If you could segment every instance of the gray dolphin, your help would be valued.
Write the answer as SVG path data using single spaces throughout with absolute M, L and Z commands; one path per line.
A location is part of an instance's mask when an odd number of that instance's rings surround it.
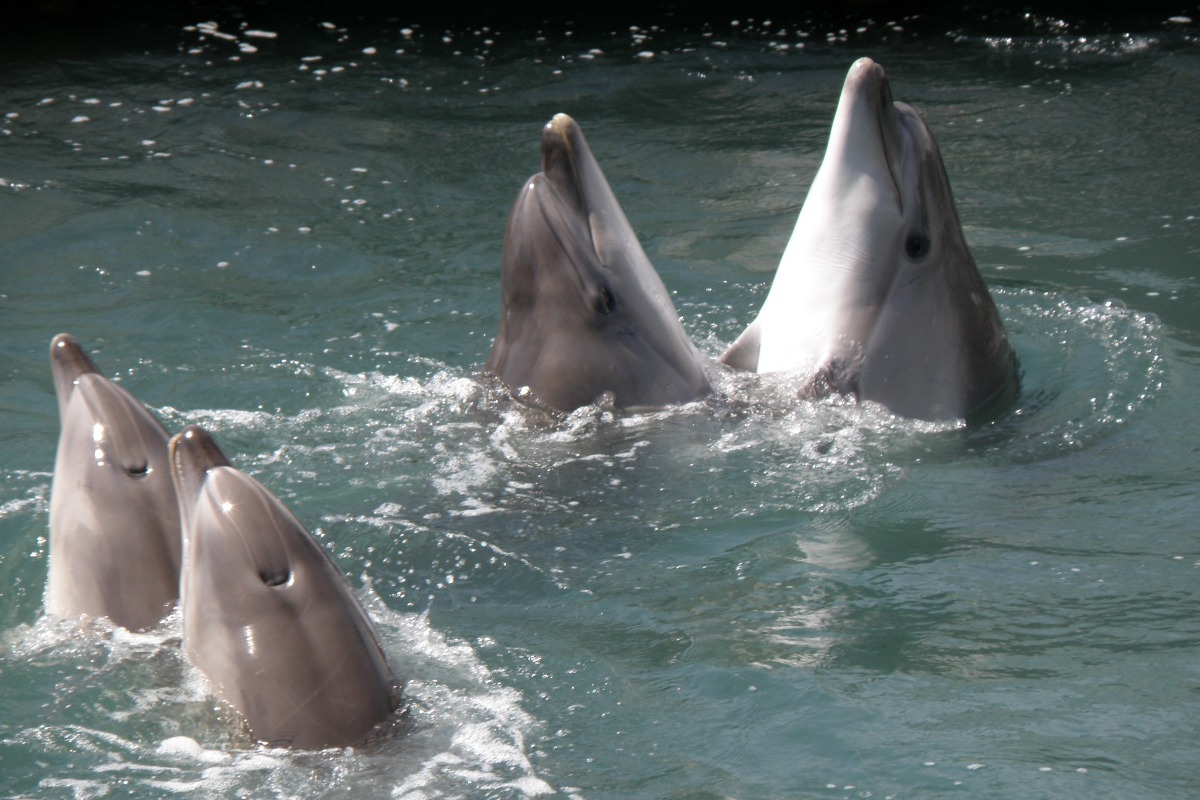
M 938 146 L 918 114 L 905 104 L 893 101 L 883 68 L 864 57 L 850 67 L 834 119 L 825 156 L 807 196 L 768 295 L 758 316 L 720 360 L 732 367 L 759 372 L 789 371 L 808 376 L 807 394 L 831 389 L 883 404 L 896 414 L 927 420 L 965 418 L 1016 387 L 1016 360 L 994 303 L 965 242 Z
M 541 144 L 542 171 L 528 180 L 514 204 L 507 225 L 502 258 L 502 319 L 486 368 L 524 397 L 567 412 L 610 394 L 616 407 L 660 406 L 691 401 L 712 391 L 702 358 L 686 334 L 664 285 L 646 256 L 574 119 L 559 113 L 544 127 Z
M 121 387 L 104 377 L 75 339 L 64 333 L 53 338 L 49 352 L 61 423 L 51 494 L 48 578 L 45 599 L 46 612 L 59 617 L 107 617 L 114 623 L 135 631 L 152 627 L 171 610 L 178 596 L 181 542 L 177 503 L 168 460 L 168 433 L 146 408 Z
M 217 693 L 243 716 L 254 738 L 272 746 L 312 749 L 357 745 L 398 707 L 399 691 L 373 628 L 342 573 L 309 532 L 275 496 L 255 480 L 234 468 L 205 429 L 192 424 L 169 442 L 183 528 L 184 552 L 181 586 L 183 641 L 187 658 L 210 679 Z

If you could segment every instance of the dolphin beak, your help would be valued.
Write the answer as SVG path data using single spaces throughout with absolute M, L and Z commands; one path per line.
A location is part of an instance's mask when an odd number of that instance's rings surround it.
M 903 210 L 903 194 L 899 188 L 902 182 L 902 160 L 903 146 L 902 135 L 886 74 L 883 68 L 871 59 L 863 56 L 852 65 L 845 80 L 831 134 L 831 143 L 840 142 L 845 149 L 843 156 L 850 163 L 859 164 L 865 172 L 873 165 L 887 171 L 899 207 Z
M 593 249 L 603 266 L 610 267 L 619 250 L 640 249 L 637 239 L 595 157 L 592 153 L 578 124 L 567 114 L 559 113 L 544 127 L 542 138 L 542 172 L 563 198 L 569 198 L 587 227 Z
M 579 153 L 588 151 L 579 126 L 570 116 L 559 112 L 543 128 L 541 143 L 541 159 L 542 173 L 564 199 L 571 201 L 575 209 L 586 217 L 587 207 L 581 183 Z
M 72 336 L 66 333 L 60 333 L 52 339 L 50 350 L 51 367 L 60 414 L 60 417 L 64 415 L 75 385 L 80 375 L 88 373 L 99 373 L 100 371 L 81 346 Z
M 222 466 L 232 465 L 208 432 L 201 427 L 193 424 L 188 426 L 169 441 L 169 456 L 176 492 L 180 506 L 181 518 L 185 520 L 189 519 L 209 470 Z

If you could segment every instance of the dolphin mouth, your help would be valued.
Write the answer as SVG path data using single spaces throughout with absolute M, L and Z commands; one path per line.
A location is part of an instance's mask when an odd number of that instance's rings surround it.
M 546 195 L 539 205 L 545 224 L 557 241 L 565 258 L 554 262 L 572 274 L 582 304 L 603 316 L 611 315 L 617 301 L 609 283 L 621 270 L 621 250 L 636 240 L 602 171 L 591 152 L 581 129 L 571 116 L 559 112 L 544 126 L 542 137 L 542 171 L 533 180 Z
M 876 155 L 882 159 L 883 171 L 887 172 L 900 214 L 904 213 L 904 193 L 901 189 L 904 181 L 903 135 L 886 73 L 882 66 L 867 57 L 859 58 L 851 67 L 844 82 L 842 98 L 839 103 L 839 117 L 845 105 L 847 115 L 854 118 L 846 124 L 852 129 L 857 128 L 874 133 L 874 142 L 878 147 Z M 859 142 L 860 147 L 874 149 L 868 140 Z
M 588 238 L 588 243 L 603 269 L 611 269 L 619 259 L 618 252 L 637 241 L 602 170 L 591 151 L 579 125 L 567 114 L 559 113 L 552 118 L 543 131 L 542 146 L 543 173 L 561 195 L 569 200 L 576 211 Z
M 560 194 L 572 201 L 575 208 L 585 219 L 588 215 L 589 208 L 581 174 L 579 157 L 582 134 L 576 122 L 569 115 L 558 113 L 543 128 L 541 147 L 542 173 Z

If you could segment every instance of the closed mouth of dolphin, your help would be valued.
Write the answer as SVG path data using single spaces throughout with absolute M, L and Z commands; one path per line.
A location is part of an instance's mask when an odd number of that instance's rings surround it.
M 885 75 L 880 85 L 875 117 L 877 131 L 886 168 L 891 181 L 893 190 L 901 217 L 904 213 L 904 194 L 901 190 L 901 177 L 899 172 L 903 165 L 894 162 L 895 156 L 892 151 L 890 133 L 894 135 L 897 131 L 897 126 L 894 118 L 895 109 L 891 99 L 891 95 Z
M 596 239 L 597 233 L 573 150 L 569 141 L 563 136 L 563 145 L 566 149 L 566 169 L 557 169 L 554 177 L 543 171 L 544 188 L 551 197 L 540 200 L 539 209 L 546 227 L 554 237 L 565 258 L 564 266 L 570 272 L 579 297 L 590 310 L 603 316 L 612 314 L 618 301 L 603 274 L 607 266 L 600 254 Z M 567 217 L 578 214 L 578 229 L 573 221 L 565 223 Z
M 901 216 L 904 214 L 904 197 L 901 191 L 897 174 L 897 165 L 893 164 L 892 158 L 887 143 L 883 114 L 887 113 L 887 109 L 880 109 L 880 114 L 878 118 L 878 128 L 884 159 Z
M 585 298 L 589 296 L 588 283 L 585 277 L 585 267 L 579 264 L 575 255 L 584 247 L 599 263 L 599 258 L 592 235 L 591 226 L 585 223 L 583 227 L 587 231 L 586 240 L 582 248 L 576 243 L 571 241 L 574 237 L 562 230 L 556 215 L 546 209 L 544 205 L 540 209 L 544 222 L 558 243 L 559 248 L 565 256 L 576 283 L 580 297 Z M 580 205 L 583 209 L 582 213 L 586 218 L 587 212 L 582 193 L 578 186 L 578 174 L 573 171 L 574 184 L 571 188 L 575 191 Z M 549 189 L 556 195 L 562 194 L 553 181 L 547 181 Z M 555 198 L 555 202 L 565 205 L 566 201 Z

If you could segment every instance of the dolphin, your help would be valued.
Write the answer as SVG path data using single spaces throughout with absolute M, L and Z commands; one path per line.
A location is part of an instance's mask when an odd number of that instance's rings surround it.
M 1017 362 L 995 305 L 966 244 L 938 147 L 921 118 L 910 106 L 893 101 L 884 70 L 870 58 L 860 58 L 849 70 L 835 115 L 825 156 L 806 198 L 767 297 L 757 317 L 719 360 L 734 368 L 760 372 L 795 372 L 808 378 L 803 394 L 839 391 L 882 404 L 897 415 L 926 420 L 965 418 L 1016 391 Z
M 316 749 L 357 745 L 398 708 L 400 691 L 371 624 L 344 576 L 317 541 L 280 500 L 255 480 L 233 467 L 207 431 L 192 424 L 170 440 L 170 454 L 182 521 L 184 554 L 181 583 L 182 632 L 185 655 L 211 682 L 217 694 L 241 714 L 255 740 L 277 747 Z
M 137 399 L 104 376 L 75 339 L 64 333 L 54 337 L 49 351 L 61 425 L 51 490 L 49 560 L 45 605 L 47 613 L 63 618 L 104 617 L 132 631 L 151 628 L 171 611 L 178 596 L 181 543 L 177 505 L 168 456 L 168 433 Z
M 540 171 L 526 182 L 511 209 L 502 250 L 502 320 L 486 368 L 521 396 L 562 411 L 570 411 L 610 394 L 616 408 L 660 406 L 696 400 L 712 391 L 703 359 L 688 337 L 664 285 L 645 254 L 574 119 L 559 113 L 542 130 Z

